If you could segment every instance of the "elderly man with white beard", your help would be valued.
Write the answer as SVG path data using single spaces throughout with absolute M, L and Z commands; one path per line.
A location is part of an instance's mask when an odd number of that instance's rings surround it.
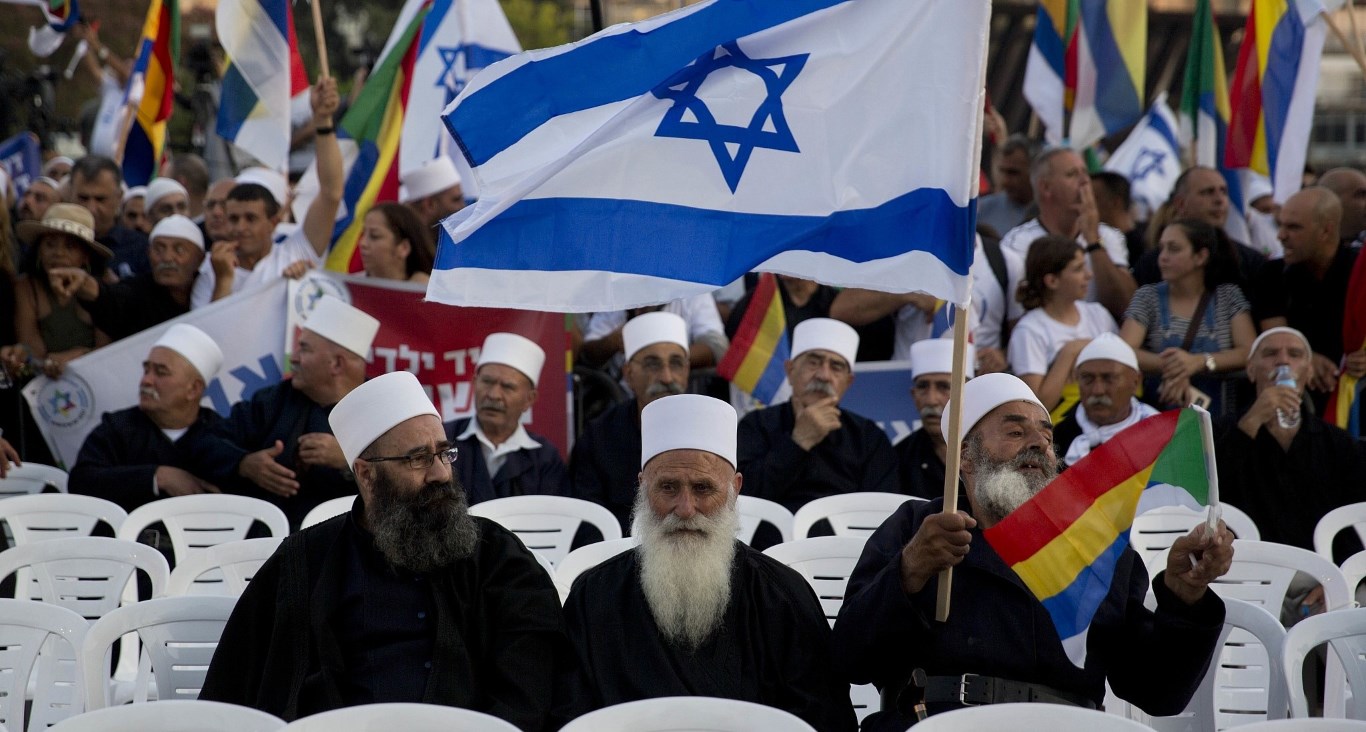
M 1227 571 L 1232 559 L 1231 535 L 1222 524 L 1212 533 L 1203 524 L 1174 542 L 1165 568 L 1151 583 L 1157 610 L 1143 606 L 1150 582 L 1139 556 L 1126 546 L 1086 634 L 1086 666 L 1079 668 L 1068 659 L 1048 611 L 982 536 L 981 530 L 997 524 L 1057 476 L 1049 414 L 1022 380 L 1007 374 L 988 374 L 968 382 L 963 389 L 963 479 L 967 487 L 968 510 L 945 514 L 942 499 L 904 504 L 870 538 L 852 576 L 834 632 L 836 668 L 855 683 L 876 683 L 883 695 L 883 711 L 864 720 L 864 731 L 904 730 L 924 716 L 968 705 L 1010 702 L 1043 702 L 1096 708 L 1104 698 L 1106 680 L 1117 695 L 1155 716 L 1181 712 L 1203 677 L 1223 627 L 1224 605 L 1207 585 Z M 946 623 L 934 621 L 939 572 L 953 567 L 952 604 Z
M 359 496 L 350 512 L 291 535 L 256 574 L 228 620 L 199 698 L 249 706 L 291 720 L 334 708 L 382 702 L 419 702 L 463 707 L 501 717 L 523 730 L 550 730 L 559 727 L 550 715 L 554 670 L 570 658 L 556 591 L 549 577 L 515 535 L 492 522 L 472 515 L 451 466 L 458 456 L 429 398 L 413 374 L 393 371 L 356 387 L 331 410 L 329 422 L 356 480 Z
M 739 524 L 736 501 L 744 480 L 736 470 L 736 412 L 724 402 L 697 394 L 665 397 L 646 406 L 641 415 L 642 448 L 634 527 L 641 544 L 585 573 L 575 583 L 565 605 L 566 623 L 581 664 L 566 685 L 567 696 L 579 703 L 579 712 L 640 699 L 683 695 L 733 698 L 785 709 L 823 732 L 856 728 L 846 683 L 830 672 L 830 632 L 820 604 L 807 582 L 794 571 L 735 539 Z
M 1158 410 L 1148 404 L 1138 401 L 1135 395 L 1141 382 L 1138 360 L 1133 348 L 1117 335 L 1106 333 L 1091 340 L 1078 355 L 1074 368 L 1080 393 L 1080 401 L 1056 426 L 1054 432 L 1055 443 L 1065 465 L 1073 465 L 1111 437 L 1146 418 L 1158 414 Z

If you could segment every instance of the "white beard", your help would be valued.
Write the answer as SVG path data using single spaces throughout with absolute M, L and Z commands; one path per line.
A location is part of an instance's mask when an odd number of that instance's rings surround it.
M 735 493 L 733 487 L 726 505 L 711 518 L 699 513 L 685 521 L 670 514 L 661 519 L 650 508 L 643 488 L 638 492 L 634 513 L 634 533 L 640 536 L 641 580 L 642 589 L 657 625 L 669 642 L 694 650 L 720 628 L 731 596 L 730 576 L 739 522 Z M 689 528 L 702 533 L 696 534 L 678 531 Z
M 1056 462 L 1050 453 L 1047 457 L 1048 463 L 1043 474 L 1032 476 L 1020 472 L 1018 460 L 1030 457 L 1022 454 L 1015 460 L 1008 460 L 993 464 L 990 460 L 980 459 L 976 462 L 976 476 L 974 494 L 978 509 L 993 523 L 1000 521 L 1042 490 L 1056 475 Z

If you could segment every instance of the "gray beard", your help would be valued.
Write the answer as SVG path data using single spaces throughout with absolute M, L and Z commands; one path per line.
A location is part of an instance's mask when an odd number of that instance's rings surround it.
M 726 506 L 713 518 L 699 514 L 685 521 L 671 514 L 661 519 L 650 509 L 643 486 L 638 492 L 634 512 L 633 533 L 640 537 L 640 576 L 642 589 L 656 623 L 668 642 L 692 650 L 698 648 L 722 626 L 731 595 L 730 577 L 739 522 L 733 488 Z M 701 536 L 678 531 L 683 528 L 701 531 Z
M 429 573 L 472 555 L 479 537 L 478 527 L 468 512 L 468 504 L 463 490 L 454 478 L 448 483 L 426 483 L 418 493 L 408 496 L 401 495 L 382 468 L 375 475 L 372 505 L 366 506 L 367 521 L 376 547 L 392 566 L 417 574 Z
M 1045 456 L 1026 450 L 1012 460 L 994 462 L 983 454 L 975 454 L 969 457 L 975 463 L 976 473 L 974 493 L 977 508 L 989 522 L 998 523 L 1039 492 L 1056 477 L 1056 461 L 1051 454 Z M 1040 475 L 1026 475 L 1020 471 L 1020 465 L 1031 458 L 1044 463 L 1047 469 Z

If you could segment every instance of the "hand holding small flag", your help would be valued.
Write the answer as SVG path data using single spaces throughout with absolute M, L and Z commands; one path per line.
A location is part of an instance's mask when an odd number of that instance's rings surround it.
M 900 571 L 903 591 L 909 596 L 920 592 L 932 577 L 959 564 L 969 553 L 972 536 L 969 530 L 977 525 L 977 521 L 966 513 L 960 511 L 955 513 L 938 513 L 927 516 L 915 534 L 902 550 Z
M 1202 599 L 1210 582 L 1228 572 L 1233 556 L 1232 542 L 1234 538 L 1223 521 L 1219 521 L 1217 531 L 1211 533 L 1207 524 L 1201 523 L 1188 534 L 1176 540 L 1169 551 L 1167 565 L 1163 578 L 1166 585 L 1175 595 L 1188 605 L 1192 605 Z

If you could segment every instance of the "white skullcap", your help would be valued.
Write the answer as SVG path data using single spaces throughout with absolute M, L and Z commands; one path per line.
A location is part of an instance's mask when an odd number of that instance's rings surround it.
M 641 412 L 642 468 L 655 456 L 668 451 L 680 449 L 694 449 L 712 453 L 728 461 L 733 467 L 737 466 L 737 412 L 729 403 L 708 396 L 692 394 L 681 394 L 662 397 L 648 404 Z
M 1260 198 L 1274 194 L 1270 179 L 1266 176 L 1251 171 L 1243 170 L 1243 178 L 1244 200 L 1249 204 L 1253 203 Z
M 461 178 L 452 160 L 444 154 L 425 163 L 420 167 L 401 176 L 401 188 L 399 202 L 406 203 L 425 198 L 461 184 Z
M 1023 401 L 1038 405 L 1047 415 L 1047 410 L 1038 399 L 1032 389 L 1016 376 L 1004 373 L 984 374 L 965 383 L 962 392 L 963 401 L 961 435 L 965 437 L 982 418 L 999 406 L 1016 401 Z M 947 424 L 952 401 L 944 407 L 944 423 Z
M 202 230 L 187 217 L 180 214 L 175 214 L 164 218 L 158 222 L 149 235 L 149 243 L 160 237 L 175 237 L 185 239 L 193 243 L 203 252 L 205 248 Z
M 944 338 L 929 338 L 914 342 L 909 350 L 912 369 L 912 380 L 924 374 L 937 373 L 952 374 L 953 340 Z M 975 348 L 970 342 L 966 347 L 965 379 L 973 378 L 975 371 L 974 366 Z
M 680 346 L 686 355 L 689 350 L 688 332 L 686 322 L 678 315 L 663 311 L 653 311 L 636 316 L 626 323 L 622 330 L 625 357 L 628 362 L 636 352 L 648 346 L 661 342 L 674 343 Z
M 188 193 L 184 186 L 174 179 L 163 177 L 159 177 L 147 184 L 145 198 L 145 207 L 149 212 L 160 199 L 172 194 L 177 193 L 188 197 Z
M 486 364 L 500 364 L 517 370 L 530 379 L 533 388 L 537 386 L 539 376 L 545 361 L 546 355 L 542 348 L 532 340 L 513 333 L 491 333 L 484 341 L 479 358 L 476 364 L 476 370 Z
M 199 373 L 206 384 L 212 380 L 221 367 L 224 359 L 223 353 L 215 341 L 203 331 L 195 326 L 181 323 L 173 325 L 155 342 L 153 347 L 162 347 L 173 351 L 185 358 Z
M 30 186 L 33 184 L 41 183 L 50 187 L 55 190 L 59 190 L 61 186 L 61 183 L 55 179 L 47 176 L 40 176 L 35 178 Z
M 55 156 L 49 160 L 43 165 L 42 170 L 45 175 L 48 174 L 59 165 L 74 166 L 74 160 L 67 156 Z
M 379 320 L 332 295 L 323 295 L 317 302 L 307 317 L 302 327 L 335 343 L 339 346 L 363 358 L 367 355 L 379 328 Z
M 257 166 L 244 169 L 237 176 L 235 181 L 239 184 L 256 184 L 265 187 L 274 198 L 277 205 L 284 206 L 288 198 L 288 180 L 280 173 L 271 169 Z
M 426 414 L 441 419 L 432 402 L 415 376 L 407 371 L 398 371 L 384 374 L 363 383 L 351 391 L 334 406 L 329 416 L 329 423 L 349 466 L 353 466 L 361 454 L 375 441 L 394 427 L 411 418 Z
M 832 352 L 842 357 L 852 367 L 856 360 L 859 343 L 859 336 L 856 330 L 844 322 L 828 318 L 814 318 L 803 321 L 796 326 L 793 332 L 792 359 L 795 359 L 807 351 L 819 349 Z
M 147 191 L 147 186 L 135 186 L 126 189 L 121 198 L 121 205 L 125 205 L 132 199 L 140 197 L 146 197 Z M 55 181 L 53 181 L 53 187 L 56 188 Z
M 1080 352 L 1075 363 L 1077 367 L 1088 361 L 1097 360 L 1110 360 L 1118 362 L 1136 371 L 1140 370 L 1134 349 L 1115 333 L 1103 333 L 1090 341 Z
M 1268 337 L 1275 334 L 1282 333 L 1293 335 L 1299 339 L 1304 343 L 1306 349 L 1312 353 L 1312 347 L 1307 337 L 1300 330 L 1285 326 L 1279 326 L 1267 330 L 1256 337 L 1252 344 L 1248 354 L 1249 358 L 1254 356 L 1262 342 Z

